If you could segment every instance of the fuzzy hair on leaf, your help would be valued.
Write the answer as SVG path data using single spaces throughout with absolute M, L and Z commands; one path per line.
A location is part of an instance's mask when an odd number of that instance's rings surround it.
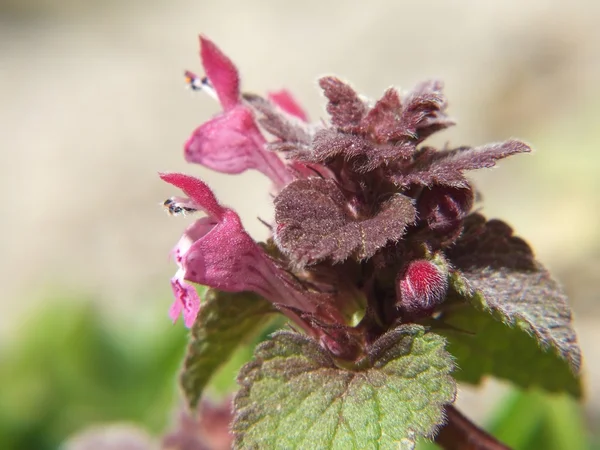
M 334 263 L 339 263 L 350 257 L 360 260 L 370 258 L 379 249 L 391 241 L 397 241 L 402 237 L 408 225 L 414 223 L 416 216 L 416 211 L 410 198 L 400 194 L 396 194 L 380 204 L 376 213 L 369 217 L 356 217 L 343 193 L 333 180 L 317 178 L 292 181 L 275 199 L 276 222 L 275 239 L 280 249 L 289 256 L 295 265 L 302 266 L 329 259 Z
M 397 166 L 390 172 L 390 178 L 397 186 L 406 187 L 415 184 L 425 186 L 441 185 L 455 187 L 467 187 L 468 183 L 463 174 L 463 171 L 494 167 L 497 160 L 516 154 L 530 152 L 531 148 L 523 142 L 516 140 L 509 140 L 501 143 L 489 144 L 478 147 L 461 147 L 450 150 L 437 151 L 430 147 L 423 147 L 415 156 L 411 163 Z
M 566 296 L 560 286 L 543 266 L 534 259 L 534 255 L 527 243 L 513 234 L 512 229 L 502 221 L 496 220 L 486 221 L 484 217 L 474 213 L 466 222 L 464 234 L 447 254 L 455 267 L 461 271 L 471 290 L 482 295 L 487 309 L 500 315 L 506 323 L 515 324 L 536 338 L 541 346 L 554 348 L 558 355 L 568 362 L 575 373 L 579 372 L 581 361 L 581 353 L 572 324 L 572 316 Z

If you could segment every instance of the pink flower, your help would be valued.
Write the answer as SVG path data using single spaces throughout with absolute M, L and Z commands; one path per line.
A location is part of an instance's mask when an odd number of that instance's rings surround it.
M 305 122 L 308 122 L 308 116 L 289 91 L 283 89 L 279 91 L 270 92 L 268 96 L 269 100 L 270 100 L 284 111 L 289 114 Z
M 170 311 L 170 316 L 174 321 L 182 312 L 186 326 L 192 326 L 200 307 L 200 300 L 194 288 L 189 282 L 208 286 L 229 292 L 253 291 L 270 300 L 275 304 L 309 313 L 315 310 L 315 303 L 311 296 L 295 285 L 294 280 L 267 255 L 252 239 L 243 228 L 239 216 L 233 211 L 220 205 L 209 187 L 201 181 L 190 176 L 174 173 L 160 174 L 163 180 L 181 189 L 188 198 L 183 200 L 187 206 L 204 212 L 208 215 L 198 220 L 189 227 L 174 249 L 173 254 L 179 269 L 171 281 L 176 300 Z
M 249 169 L 256 169 L 268 176 L 279 189 L 291 180 L 292 176 L 281 159 L 274 153 L 266 150 L 266 141 L 258 127 L 252 112 L 249 107 L 242 102 L 238 72 L 232 61 L 219 50 L 213 42 L 201 36 L 200 38 L 202 63 L 210 84 L 215 91 L 224 112 L 197 128 L 185 144 L 185 157 L 187 161 L 200 164 L 217 171 L 230 174 L 237 174 Z M 292 114 L 301 115 L 302 111 L 289 95 L 280 93 L 275 95 L 283 109 L 289 110 Z

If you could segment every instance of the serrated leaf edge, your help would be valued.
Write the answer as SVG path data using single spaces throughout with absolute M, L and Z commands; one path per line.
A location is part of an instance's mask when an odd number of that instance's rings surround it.
M 446 423 L 446 418 L 444 405 L 451 404 L 455 401 L 457 393 L 456 382 L 450 373 L 456 368 L 454 357 L 444 350 L 447 342 L 445 337 L 433 332 L 420 325 L 408 324 L 390 331 L 378 339 L 369 352 L 363 359 L 368 359 L 372 365 L 355 371 L 350 370 L 345 366 L 340 366 L 335 363 L 335 359 L 330 355 L 315 341 L 304 335 L 288 331 L 279 331 L 270 335 L 272 339 L 284 337 L 291 340 L 297 344 L 310 347 L 312 355 L 317 354 L 325 365 L 317 367 L 319 369 L 328 368 L 338 371 L 355 372 L 347 383 L 348 386 L 359 373 L 368 373 L 369 369 L 376 368 L 377 355 L 381 356 L 398 342 L 394 337 L 409 337 L 413 340 L 409 343 L 412 349 L 415 337 L 430 334 L 441 341 L 435 352 L 438 356 L 444 351 L 451 359 L 448 373 L 442 376 L 454 385 L 452 397 L 448 402 L 440 402 L 439 420 L 426 431 L 417 433 L 414 429 L 407 428 L 408 436 L 397 441 L 401 448 L 412 448 L 405 446 L 410 442 L 413 448 L 416 443 L 417 435 L 425 439 L 433 439 L 439 428 Z M 259 370 L 264 361 L 258 359 L 260 354 L 273 345 L 273 341 L 267 341 L 260 344 L 255 351 L 256 359 L 245 365 L 238 375 L 238 381 L 240 388 L 235 397 L 234 402 L 235 422 L 243 418 L 247 414 L 252 412 L 247 409 L 252 384 L 260 378 Z M 237 448 L 244 434 L 236 435 L 233 448 Z M 394 360 L 390 359 L 385 362 L 382 367 Z M 368 384 L 371 388 L 376 393 L 372 385 Z M 336 432 L 340 425 L 336 425 Z M 343 407 L 343 401 L 339 403 Z M 382 345 L 377 345 L 379 341 Z M 409 350 L 406 354 L 411 354 Z

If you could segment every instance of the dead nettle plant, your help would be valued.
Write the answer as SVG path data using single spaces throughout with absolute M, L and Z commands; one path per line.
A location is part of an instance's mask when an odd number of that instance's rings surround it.
M 191 331 L 189 347 L 180 380 L 190 409 L 195 410 L 210 377 L 247 338 L 260 331 L 274 314 L 287 316 L 290 325 L 256 347 L 254 357 L 238 374 L 239 390 L 234 398 L 231 428 L 234 448 L 386 449 L 413 448 L 418 439 L 432 439 L 445 448 L 505 448 L 462 416 L 454 407 L 458 382 L 476 384 L 489 375 L 521 386 L 581 396 L 580 355 L 567 300 L 559 285 L 536 259 L 529 245 L 501 220 L 487 218 L 473 209 L 476 193 L 465 172 L 494 166 L 499 159 L 530 151 L 529 145 L 514 139 L 482 146 L 436 149 L 424 143 L 429 136 L 454 124 L 446 113 L 447 104 L 440 81 L 424 81 L 406 94 L 390 87 L 377 102 L 362 97 L 345 81 L 330 75 L 318 80 L 326 98 L 328 118 L 313 123 L 288 91 L 271 92 L 265 97 L 242 92 L 237 68 L 210 39 L 199 38 L 205 78 L 186 71 L 188 85 L 216 97 L 224 111 L 196 129 L 185 145 L 185 160 L 231 175 L 256 169 L 274 182 L 274 221 L 268 225 L 272 237 L 257 244 L 244 229 L 237 213 L 221 204 L 204 181 L 180 173 L 161 173 L 161 178 L 182 193 L 164 202 L 171 214 L 205 213 L 187 228 L 172 253 L 179 269 L 171 281 L 175 299 L 169 315 L 175 321 L 181 313 Z

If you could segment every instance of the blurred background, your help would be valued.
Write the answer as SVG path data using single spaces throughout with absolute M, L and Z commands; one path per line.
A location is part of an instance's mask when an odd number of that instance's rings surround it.
M 391 85 L 407 89 L 424 78 L 443 78 L 456 126 L 444 132 L 435 143 L 476 144 L 516 137 L 531 143 L 537 152 L 501 162 L 500 169 L 478 173 L 473 177 L 483 194 L 485 215 L 503 218 L 536 249 L 539 258 L 562 281 L 571 298 L 586 365 L 587 392 L 582 434 L 600 429 L 600 285 L 600 143 L 598 103 L 600 99 L 600 3 L 595 0 L 412 1 L 328 2 L 227 1 L 155 0 L 0 0 L 0 189 L 6 201 L 0 213 L 0 448 L 52 449 L 68 435 L 92 422 L 131 421 L 158 433 L 169 424 L 171 406 L 177 404 L 176 375 L 186 340 L 182 323 L 172 326 L 166 314 L 172 299 L 168 281 L 175 268 L 167 256 L 188 219 L 167 217 L 158 205 L 174 192 L 157 178 L 157 171 L 178 170 L 204 177 L 224 203 L 236 207 L 254 238 L 266 236 L 257 218 L 271 219 L 267 180 L 254 173 L 234 177 L 216 174 L 183 162 L 183 144 L 193 129 L 219 110 L 211 99 L 184 89 L 183 69 L 201 72 L 197 36 L 201 31 L 217 43 L 239 66 L 245 91 L 263 92 L 286 87 L 299 97 L 314 121 L 325 117 L 324 102 L 315 82 L 320 75 L 335 74 L 352 82 L 359 92 L 375 98 Z M 493 407 L 506 388 L 489 384 L 484 401 L 475 390 L 463 390 L 459 401 L 481 424 L 500 420 Z

